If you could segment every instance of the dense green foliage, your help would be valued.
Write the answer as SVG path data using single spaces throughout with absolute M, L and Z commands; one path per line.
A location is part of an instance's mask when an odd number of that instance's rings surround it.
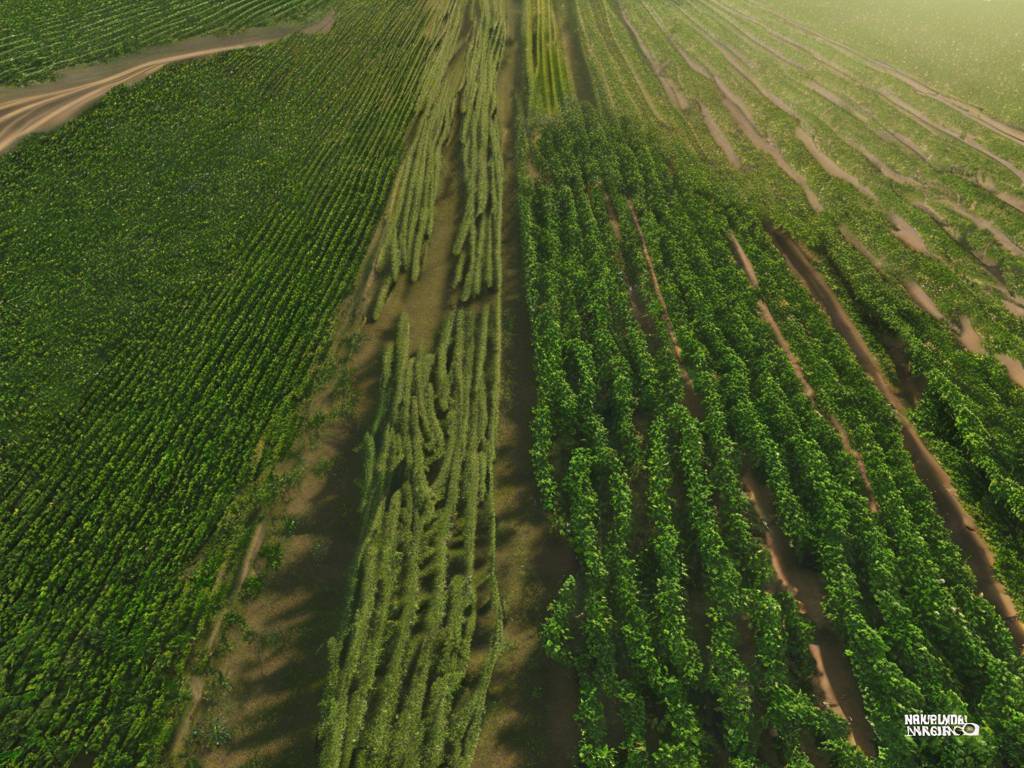
M 4 298 L 0 325 L 0 509 L 0 584 L 0 752 L 13 752 L 22 765 L 62 766 L 92 757 L 96 766 L 155 765 L 182 697 L 180 677 L 191 647 L 227 585 L 225 560 L 238 552 L 257 500 L 276 487 L 272 470 L 289 443 L 299 409 L 327 349 L 337 305 L 351 288 L 390 184 L 412 113 L 424 49 L 418 5 L 356 1 L 346 5 L 346 22 L 327 35 L 292 37 L 280 44 L 166 70 L 130 90 L 115 92 L 97 109 L 51 136 L 32 139 L 0 159 L 0 220 Z M 238 496 L 256 482 L 256 494 Z
M 145 47 L 193 36 L 258 26 L 282 19 L 307 18 L 316 8 L 325 6 L 324 0 L 201 0 L 103 0 L 86 4 L 77 0 L 1 0 L 0 5 L 0 83 L 17 84 L 46 78 L 61 69 L 129 53 Z
M 556 600 L 544 635 L 554 656 L 572 664 L 580 678 L 581 761 L 587 765 L 702 765 L 723 751 L 737 764 L 796 760 L 811 733 L 836 765 L 862 762 L 807 695 L 805 662 L 787 670 L 780 660 L 802 658 L 805 636 L 786 594 L 769 588 L 775 580 L 756 541 L 757 518 L 743 492 L 750 471 L 770 490 L 771 514 L 799 561 L 822 575 L 825 615 L 843 642 L 882 765 L 996 765 L 1019 762 L 1024 752 L 1024 721 L 1015 702 L 1021 659 L 992 605 L 983 599 L 904 448 L 895 416 L 822 312 L 793 276 L 759 223 L 690 154 L 670 155 L 635 126 L 577 117 L 542 132 L 529 159 L 541 179 L 525 178 L 521 208 L 540 392 L 534 426 L 534 469 L 546 504 L 580 559 L 581 573 Z M 903 738 L 904 712 L 977 712 L 983 737 L 940 743 Z M 808 394 L 757 306 L 758 297 L 776 313 L 814 394 Z M 761 283 L 755 293 L 730 249 L 730 230 L 749 255 Z M 684 608 L 697 595 L 703 595 L 704 612 Z M 699 727 L 719 717 L 722 728 Z

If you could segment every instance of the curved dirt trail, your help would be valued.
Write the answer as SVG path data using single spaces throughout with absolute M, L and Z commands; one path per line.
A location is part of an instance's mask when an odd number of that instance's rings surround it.
M 0 88 L 0 153 L 10 150 L 16 143 L 29 134 L 53 130 L 83 112 L 116 87 L 136 83 L 167 65 L 210 56 L 225 52 L 270 44 L 299 31 L 312 35 L 329 31 L 334 24 L 334 11 L 306 28 L 292 25 L 250 29 L 227 37 L 197 37 L 138 53 L 116 61 L 69 70 L 57 81 L 21 88 Z
M 978 531 L 976 522 L 961 502 L 949 476 L 925 444 L 908 416 L 906 407 L 887 380 L 876 358 L 836 295 L 810 262 L 800 245 L 782 232 L 773 232 L 773 239 L 792 270 L 826 312 L 835 328 L 847 342 L 862 368 L 894 410 L 902 430 L 904 445 L 912 457 L 915 471 L 933 496 L 937 510 L 946 523 L 952 539 L 961 549 L 978 583 L 980 591 L 991 602 L 1006 624 L 1019 649 L 1024 649 L 1024 629 L 1012 599 L 994 572 L 995 559 L 990 547 Z

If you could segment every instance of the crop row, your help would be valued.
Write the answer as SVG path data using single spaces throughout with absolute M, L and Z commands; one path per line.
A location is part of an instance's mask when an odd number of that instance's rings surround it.
M 502 641 L 503 617 L 495 570 L 494 466 L 499 358 L 497 306 L 490 305 L 479 313 L 458 309 L 449 314 L 433 352 L 409 353 L 409 321 L 403 314 L 396 341 L 384 354 L 379 403 L 374 422 L 363 441 L 364 466 L 360 508 L 363 525 L 360 548 L 340 634 L 329 643 L 330 672 L 325 693 L 321 734 L 321 766 L 380 765 L 469 766 L 483 720 L 487 689 Z M 472 655 L 479 648 L 486 648 L 483 660 Z
M 1019 165 L 1019 146 L 981 118 L 969 117 L 940 99 L 801 29 L 783 26 L 761 6 L 703 2 L 683 7 L 650 0 L 605 2 L 577 7 L 598 99 L 612 109 L 665 122 L 687 146 L 717 164 L 730 157 L 738 173 L 723 171 L 722 186 L 734 187 L 767 220 L 793 235 L 822 257 L 814 266 L 827 279 L 866 338 L 932 451 L 940 458 L 996 555 L 997 573 L 1019 600 L 1024 591 L 1018 515 L 1024 460 L 1018 439 L 1024 393 L 1003 368 L 1022 356 L 1018 258 L 1013 251 L 1024 218 L 1014 206 L 1014 176 L 1002 162 Z M 690 107 L 672 109 L 658 72 L 690 99 Z M 982 334 L 984 349 L 965 350 L 963 339 L 972 327 Z M 630 26 L 648 52 L 629 39 Z
M 428 27 L 435 36 L 427 72 L 420 93 L 417 118 L 410 146 L 399 172 L 398 194 L 386 216 L 376 263 L 381 278 L 372 317 L 378 318 L 386 300 L 404 272 L 414 283 L 420 276 L 435 223 L 435 203 L 440 195 L 456 194 L 463 205 L 452 247 L 456 261 L 454 278 L 463 302 L 476 297 L 485 290 L 497 288 L 500 281 L 500 216 L 503 185 L 500 132 L 497 127 L 497 77 L 507 35 L 504 5 L 496 0 L 452 0 Z M 461 164 L 446 162 L 444 153 L 457 147 L 461 152 Z M 455 189 L 442 188 L 444 168 L 449 167 Z
M 884 765 L 996 765 L 1017 760 L 1024 744 L 1013 688 L 1020 684 L 1019 656 L 1009 633 L 992 605 L 978 595 L 973 575 L 949 538 L 933 499 L 916 473 L 892 411 L 863 374 L 854 356 L 792 274 L 759 223 L 684 152 L 666 154 L 660 142 L 629 125 L 572 116 L 563 126 L 544 130 L 531 159 L 542 179 L 531 183 L 521 205 L 540 392 L 535 422 L 534 465 L 544 501 L 577 552 L 582 574 L 566 586 L 553 606 L 545 635 L 556 657 L 570 662 L 581 678 L 581 750 L 584 765 L 700 764 L 721 749 L 740 764 L 751 760 L 795 762 L 812 757 L 803 737 L 812 734 L 834 765 L 863 763 L 875 754 Z M 857 699 L 842 701 L 863 754 L 851 750 L 832 720 L 813 704 L 807 687 L 806 629 L 793 617 L 787 594 L 770 586 L 776 580 L 752 534 L 761 526 L 743 491 L 754 487 L 746 471 L 769 491 L 763 511 L 800 563 L 821 575 L 824 619 L 839 635 L 865 714 L 859 716 Z M 974 712 L 983 723 L 983 739 L 941 745 L 903 738 L 903 713 L 916 711 Z M 757 665 L 768 637 L 788 637 L 786 654 L 776 656 L 775 671 L 794 689 L 781 700 L 775 679 Z M 730 249 L 730 229 L 748 254 L 762 286 L 755 294 Z M 797 368 L 758 311 L 758 297 L 777 314 L 787 342 L 799 357 Z M 686 607 L 674 578 L 688 574 L 682 586 L 692 596 L 704 594 L 706 620 Z M 723 727 L 703 734 L 681 725 L 720 717 Z M 762 625 L 769 614 L 792 617 L 782 628 Z M 661 605 L 686 624 L 669 628 Z M 804 715 L 782 703 L 804 700 Z M 778 658 L 805 659 L 778 670 Z M 609 743 L 616 729 L 626 734 L 620 743 Z

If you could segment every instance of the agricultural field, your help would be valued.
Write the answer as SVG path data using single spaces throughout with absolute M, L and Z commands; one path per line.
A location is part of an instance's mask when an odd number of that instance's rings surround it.
M 1024 374 L 1024 50 L 1018 6 L 1004 0 L 263 0 L 0 2 L 0 765 L 21 768 L 385 768 L 1016 767 L 1024 762 Z

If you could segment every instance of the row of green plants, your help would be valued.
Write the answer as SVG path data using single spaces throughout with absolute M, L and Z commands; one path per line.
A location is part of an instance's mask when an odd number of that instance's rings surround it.
M 62 69 L 124 55 L 146 47 L 195 36 L 262 26 L 276 21 L 303 20 L 325 6 L 324 0 L 204 0 L 172 0 L 168 3 L 157 0 L 105 0 L 86 4 L 78 0 L 59 0 L 43 4 L 29 0 L 5 0 L 0 17 L 0 83 L 14 85 L 47 79 Z
M 420 92 L 417 118 L 409 151 L 403 159 L 396 193 L 385 218 L 376 264 L 380 279 L 372 318 L 377 319 L 401 275 L 406 273 L 410 281 L 419 280 L 435 224 L 435 205 L 439 194 L 456 194 L 462 207 L 452 248 L 455 259 L 454 279 L 464 302 L 498 287 L 500 280 L 500 220 L 503 186 L 502 144 L 497 122 L 497 77 L 507 38 L 505 7 L 499 0 L 451 0 L 430 26 L 435 36 L 427 74 Z M 450 163 L 444 158 L 448 147 L 458 148 L 461 163 Z M 455 189 L 445 188 L 443 173 L 447 166 Z
M 863 765 L 868 759 L 846 741 L 847 725 L 823 707 L 811 683 L 810 630 L 791 595 L 777 584 L 767 551 L 755 536 L 756 520 L 740 476 L 749 463 L 718 373 L 704 365 L 711 355 L 701 351 L 682 317 L 666 325 L 632 215 L 648 230 L 646 204 L 667 203 L 682 182 L 639 126 L 571 112 L 564 121 L 547 125 L 524 149 L 520 180 L 520 220 L 538 383 L 531 452 L 538 488 L 557 529 L 568 539 L 578 559 L 578 572 L 565 580 L 541 633 L 549 654 L 572 667 L 579 679 L 580 763 L 587 766 L 702 765 L 727 757 L 735 765 L 780 764 L 809 765 L 812 758 L 838 765 Z M 684 351 L 691 384 L 674 352 L 677 342 Z M 686 210 L 673 210 L 671 222 L 688 223 Z
M 346 7 L 346 21 L 327 35 L 294 37 L 274 46 L 165 70 L 132 89 L 115 91 L 101 106 L 51 136 L 35 138 L 0 160 L 0 214 L 5 232 L 5 310 L 0 321 L 5 366 L 0 376 L 4 415 L 0 464 L 0 540 L 5 556 L 0 567 L 0 748 L 21 765 L 156 766 L 187 698 L 182 679 L 191 650 L 231 586 L 231 563 L 241 556 L 254 516 L 284 485 L 275 471 L 300 423 L 301 406 L 329 369 L 327 356 L 338 305 L 351 290 L 398 164 L 426 52 L 422 8 L 404 3 L 353 2 Z
M 330 670 L 324 697 L 320 735 L 322 768 L 358 765 L 470 766 L 482 724 L 488 687 L 503 637 L 503 613 L 495 569 L 494 466 L 500 356 L 498 306 L 490 303 L 478 312 L 464 308 L 448 314 L 433 351 L 410 352 L 408 317 L 402 316 L 395 342 L 385 351 L 375 420 L 363 439 L 363 478 L 360 504 L 361 544 L 339 635 L 330 641 L 328 651 Z
M 1022 759 L 1024 724 L 1013 702 L 1020 679 L 1020 658 L 1011 636 L 974 581 L 904 448 L 898 420 L 823 313 L 791 273 L 756 217 L 686 152 L 670 153 L 634 125 L 577 117 L 542 133 L 530 158 L 542 180 L 528 186 L 522 209 L 540 390 L 535 426 L 534 468 L 549 509 L 577 551 L 582 573 L 555 603 L 547 631 L 559 657 L 572 661 L 581 678 L 582 760 L 592 765 L 647 764 L 638 745 L 665 719 L 644 717 L 647 711 L 670 712 L 663 676 L 652 663 L 659 645 L 680 631 L 650 631 L 640 617 L 658 617 L 665 549 L 649 499 L 652 490 L 677 484 L 674 518 L 688 544 L 690 593 L 703 595 L 706 624 L 688 634 L 708 646 L 704 654 L 686 653 L 699 672 L 688 680 L 696 713 L 709 696 L 720 723 L 721 743 L 703 746 L 711 754 L 723 749 L 735 760 L 768 759 L 762 728 L 782 734 L 735 630 L 753 614 L 749 601 L 772 577 L 764 572 L 746 586 L 750 554 L 731 570 L 723 553 L 749 551 L 756 520 L 739 487 L 742 470 L 750 470 L 770 489 L 773 516 L 799 561 L 822 575 L 825 615 L 842 640 L 874 740 L 864 750 L 886 765 L 997 765 Z M 983 738 L 955 744 L 908 740 L 903 734 L 904 712 L 970 712 L 983 722 Z M 665 422 L 688 439 L 668 443 L 678 468 L 667 485 L 639 471 L 630 477 L 629 458 L 656 450 Z M 775 315 L 815 394 L 809 398 L 755 304 L 759 297 Z M 867 760 L 822 725 L 816 736 L 836 765 Z M 645 371 L 661 368 L 669 396 L 644 413 Z M 756 268 L 761 287 L 753 291 L 729 247 L 733 231 Z M 661 358 L 644 364 L 636 324 L 645 320 Z M 699 404 L 687 411 L 674 344 Z M 608 745 L 608 711 L 617 711 L 625 735 L 618 745 Z M 651 606 L 636 611 L 620 591 L 650 597 Z M 800 738 L 776 747 L 787 763 Z M 649 762 L 658 765 L 670 748 L 659 742 Z M 635 330 L 600 331 L 618 320 Z M 646 588 L 631 569 L 645 563 Z M 702 764 L 695 743 L 682 753 Z M 841 424 L 851 444 L 845 447 L 834 424 Z M 635 363 L 621 347 L 640 351 Z M 709 489 L 703 473 L 722 484 Z
M 962 199 L 961 211 L 976 210 L 1013 235 L 1023 217 L 979 181 L 978 172 L 998 177 L 999 165 L 975 149 L 921 124 L 879 97 L 877 89 L 828 66 L 829 58 L 767 21 L 754 22 L 721 3 L 702 3 L 683 8 L 646 0 L 621 4 L 646 44 L 653 49 L 683 91 L 699 102 L 700 109 L 677 114 L 685 143 L 715 164 L 722 156 L 701 114 L 709 111 L 745 167 L 729 181 L 763 218 L 790 232 L 824 258 L 816 265 L 835 289 L 906 403 L 928 446 L 940 458 L 996 555 L 997 573 L 1014 595 L 1023 595 L 1018 513 L 1024 459 L 1014 433 L 1021 428 L 1023 393 L 991 353 L 1022 357 L 1021 319 L 1009 311 L 1007 288 L 1017 284 L 1016 258 L 943 201 Z M 621 47 L 588 56 L 601 101 L 643 118 L 644 109 L 629 92 L 634 79 L 623 59 L 643 62 L 642 52 Z M 725 93 L 739 99 L 759 130 L 803 175 L 824 204 L 825 212 L 812 216 L 803 193 L 740 129 L 735 114 L 721 104 Z M 810 133 L 821 148 L 870 187 L 875 200 L 828 174 L 795 135 L 797 125 Z M 890 212 L 906 218 L 924 236 L 928 253 L 918 253 L 893 237 Z M 962 348 L 957 336 L 964 317 L 982 331 L 988 355 L 976 355 Z M 947 317 L 937 320 L 912 301 L 905 287 L 911 280 L 923 286 Z M 864 154 L 864 150 L 921 186 L 911 188 L 885 178 Z M 960 230 L 951 234 L 919 206 L 922 194 Z M 830 112 L 822 110 L 823 96 L 809 84 L 813 79 L 848 106 Z M 978 254 L 996 256 L 1002 285 L 981 264 Z M 948 166 L 933 160 L 949 150 L 958 160 Z M 949 109 L 939 113 L 933 103 L 930 120 L 949 120 Z M 917 141 L 930 148 L 919 157 L 911 149 Z
M 559 20 L 555 10 L 553 0 L 526 0 L 523 11 L 523 43 L 525 47 L 525 68 L 529 93 L 528 106 L 530 113 L 534 115 L 557 113 L 565 100 L 574 93 L 566 62 L 566 54 L 562 44 Z
M 435 339 L 413 350 L 409 325 L 418 320 L 402 314 L 394 341 L 383 354 L 376 413 L 362 441 L 363 479 L 360 489 L 360 550 L 352 569 L 339 632 L 328 644 L 329 673 L 322 702 L 319 732 L 321 768 L 404 765 L 467 768 L 472 765 L 486 710 L 488 688 L 504 641 L 504 611 L 496 570 L 495 467 L 501 385 L 501 261 L 503 170 L 501 123 L 498 113 L 498 77 L 506 41 L 506 6 L 498 0 L 454 3 L 440 19 L 421 98 L 419 117 L 396 184 L 397 199 L 404 215 L 384 218 L 385 248 L 378 254 L 377 269 L 386 269 L 374 314 L 378 317 L 401 273 L 419 279 L 424 257 L 440 235 L 431 228 L 436 216 L 455 215 L 456 228 L 450 258 L 429 267 L 446 270 L 447 310 Z M 454 215 L 448 213 L 440 179 L 446 174 L 462 178 Z M 413 167 L 426 167 L 424 175 L 409 177 Z
M 1021 595 L 1021 554 L 1018 544 L 1023 456 L 1013 435 L 1020 429 L 1024 393 L 1009 381 L 993 359 L 966 353 L 950 334 L 958 329 L 951 323 L 936 322 L 911 304 L 899 285 L 911 279 L 922 283 L 948 318 L 968 317 L 983 332 L 987 349 L 1021 357 L 1021 320 L 1004 308 L 1005 288 L 995 287 L 976 254 L 997 255 L 999 282 L 1014 288 L 1019 282 L 1017 258 L 946 206 L 951 198 L 965 201 L 959 207 L 993 219 L 1005 232 L 1018 233 L 1024 217 L 991 196 L 964 168 L 973 168 L 973 173 L 996 174 L 998 166 L 985 166 L 986 159 L 961 143 L 930 131 L 877 98 L 876 86 L 863 86 L 860 77 L 842 76 L 826 69 L 815 76 L 859 111 L 872 117 L 873 133 L 846 112 L 840 121 L 827 123 L 813 118 L 813 95 L 801 100 L 798 86 L 776 75 L 780 67 L 767 65 L 780 60 L 767 54 L 762 57 L 762 78 L 794 105 L 803 122 L 818 127 L 819 140 L 841 124 L 844 133 L 923 186 L 910 195 L 887 184 L 874 185 L 884 210 L 897 211 L 922 232 L 929 250 L 924 255 L 900 246 L 892 236 L 886 216 L 847 185 L 835 182 L 827 197 L 831 210 L 818 229 L 799 224 L 791 215 L 792 226 L 828 258 L 823 267 L 873 337 L 900 339 L 914 374 L 928 384 L 912 416 L 955 480 L 961 495 L 972 504 L 997 555 L 1000 571 L 1014 594 Z M 927 147 L 928 156 L 958 158 L 942 165 L 924 161 L 902 146 L 883 139 L 888 129 L 913 138 L 914 146 Z M 912 205 L 921 194 L 963 234 L 955 241 L 932 217 Z M 834 234 L 840 223 L 851 229 L 881 265 L 874 264 Z M 817 59 L 792 44 L 783 50 L 787 60 L 804 61 L 805 72 Z M 852 152 L 833 141 L 828 151 L 850 168 L 856 168 Z M 762 33 L 761 43 L 782 46 L 786 41 L 769 37 L 763 27 L 748 26 L 745 34 Z M 878 344 L 880 358 L 889 361 L 889 350 Z M 930 119 L 949 120 L 949 110 Z M 952 380 L 946 372 L 952 368 L 958 374 Z M 870 178 L 865 167 L 861 178 Z

